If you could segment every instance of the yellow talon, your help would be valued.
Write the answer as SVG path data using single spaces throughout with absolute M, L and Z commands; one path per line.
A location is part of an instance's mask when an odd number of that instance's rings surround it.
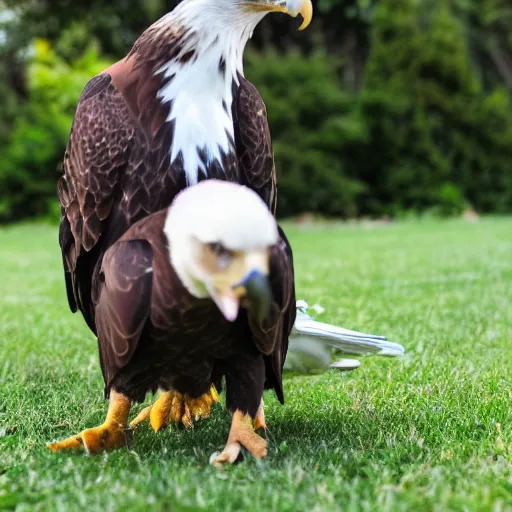
M 125 396 L 112 390 L 107 415 L 104 423 L 98 427 L 85 430 L 79 434 L 68 438 L 62 441 L 47 444 L 50 450 L 54 452 L 73 449 L 80 449 L 82 446 L 88 454 L 94 454 L 119 448 L 126 445 L 126 429 L 128 417 L 131 405 L 130 400 Z
M 266 431 L 267 429 L 265 420 L 263 399 L 262 398 L 254 423 L 254 429 L 257 430 L 262 429 Z
M 212 385 L 210 390 L 210 394 L 214 402 L 220 402 L 219 396 L 217 391 L 214 385 Z
M 171 414 L 174 396 L 175 393 L 169 392 L 161 395 L 153 405 L 150 411 L 150 423 L 154 431 L 157 432 L 163 428 L 167 426 Z
M 184 406 L 184 411 L 181 420 L 183 424 L 186 428 L 192 428 L 193 424 L 192 416 L 188 405 L 185 401 Z
M 172 398 L 172 406 L 170 412 L 170 420 L 176 424 L 180 422 L 182 416 L 183 406 L 183 397 L 180 393 L 170 392 L 169 394 Z
M 141 423 L 147 419 L 149 417 L 152 406 L 150 405 L 142 410 L 130 424 L 130 427 L 134 429 Z
M 233 415 L 232 422 L 227 442 L 223 451 L 213 459 L 211 463 L 215 466 L 219 468 L 224 464 L 233 464 L 237 459 L 241 451 L 242 446 L 246 448 L 255 458 L 260 459 L 267 455 L 267 444 L 266 440 L 257 435 L 253 428 L 253 422 L 251 418 L 248 414 L 243 414 L 240 410 L 236 410 Z
M 178 424 L 181 422 L 185 427 L 189 428 L 193 427 L 193 423 L 201 419 L 207 419 L 210 415 L 213 402 L 219 402 L 219 396 L 213 384 L 210 391 L 197 398 L 192 398 L 188 395 L 172 391 L 165 392 L 150 406 L 143 409 L 131 423 L 130 427 L 135 428 L 141 423 L 149 417 L 150 423 L 154 430 L 158 431 L 164 428 L 171 422 Z

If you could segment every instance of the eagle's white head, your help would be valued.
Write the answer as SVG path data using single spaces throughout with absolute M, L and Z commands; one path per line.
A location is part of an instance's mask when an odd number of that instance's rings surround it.
M 269 252 L 271 247 L 278 243 L 279 238 L 276 220 L 262 199 L 252 190 L 247 187 L 225 181 L 209 179 L 187 188 L 178 194 L 169 209 L 164 229 L 170 248 L 170 261 L 179 278 L 192 295 L 199 298 L 211 297 L 228 322 L 237 319 L 240 303 L 260 320 L 264 320 L 272 299 L 268 277 L 269 271 Z
M 295 17 L 299 14 L 303 16 L 302 30 L 310 24 L 312 17 L 312 0 L 183 0 L 176 8 L 153 25 L 144 37 L 153 44 L 166 48 L 166 40 L 170 42 L 168 56 L 155 72 L 162 77 L 163 85 L 158 95 L 161 102 L 170 105 L 167 121 L 174 123 L 173 141 L 170 150 L 171 163 L 181 157 L 188 185 L 197 183 L 201 175 L 206 175 L 206 168 L 216 161 L 222 168 L 223 156 L 233 152 L 234 131 L 231 110 L 233 99 L 233 84 L 239 84 L 239 77 L 243 75 L 243 55 L 246 44 L 258 23 L 270 12 L 283 12 Z M 199 155 L 206 155 L 206 160 Z
M 304 30 L 311 22 L 313 10 L 311 0 L 183 0 L 175 9 L 164 18 L 181 21 L 183 25 L 195 29 L 202 29 L 208 32 L 228 33 L 233 31 L 246 33 L 249 38 L 254 29 L 267 13 L 279 12 L 288 14 L 293 17 L 302 16 L 303 21 L 298 30 Z

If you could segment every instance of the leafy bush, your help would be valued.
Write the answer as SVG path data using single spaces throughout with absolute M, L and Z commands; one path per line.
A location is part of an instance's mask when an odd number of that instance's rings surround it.
M 369 186 L 369 194 L 361 208 L 373 214 L 392 213 L 402 210 L 423 210 L 438 206 L 442 209 L 449 203 L 458 205 L 458 211 L 467 201 L 482 212 L 504 212 L 512 209 L 512 107 L 509 94 L 503 89 L 496 89 L 490 95 L 484 91 L 472 66 L 464 32 L 460 23 L 442 0 L 432 0 L 426 4 L 404 0 L 383 0 L 376 10 L 372 36 L 372 51 L 366 68 L 365 85 L 359 100 L 359 106 L 370 136 L 369 144 L 362 147 L 356 158 L 364 175 L 360 177 Z
M 454 216 L 471 205 L 481 212 L 512 212 L 512 106 L 509 93 L 504 89 L 496 89 L 490 93 L 484 91 L 472 64 L 465 34 L 459 21 L 443 0 L 431 0 L 425 4 L 408 0 L 383 0 L 373 11 L 370 56 L 366 65 L 363 88 L 358 95 L 340 87 L 340 67 L 336 59 L 318 50 L 307 57 L 294 52 L 284 55 L 268 50 L 264 53 L 251 53 L 248 58 L 247 75 L 259 88 L 267 104 L 271 131 L 274 141 L 280 198 L 279 214 L 286 215 L 309 211 L 330 215 L 395 215 L 405 211 L 427 211 Z
M 265 40 L 265 25 L 259 31 L 260 42 L 246 51 L 246 76 L 258 87 L 266 103 L 276 159 L 279 193 L 278 214 L 283 217 L 308 212 L 331 216 L 386 215 L 428 211 L 443 215 L 456 215 L 469 206 L 480 212 L 512 212 L 512 102 L 506 83 L 482 52 L 506 48 L 504 33 L 510 38 L 510 8 L 504 0 L 482 0 L 482 10 L 472 3 L 438 0 L 319 0 L 320 22 L 300 44 L 301 50 L 294 50 L 290 34 L 276 44 L 276 25 L 268 25 L 269 41 Z M 61 11 L 56 7 L 49 10 L 53 20 L 52 43 L 37 39 L 27 69 L 26 100 L 13 93 L 8 83 L 0 83 L 0 99 L 6 106 L 0 114 L 0 222 L 55 212 L 56 182 L 78 97 L 87 80 L 112 63 L 102 58 L 97 45 L 90 43 L 90 33 L 98 34 L 106 51 L 123 56 L 136 29 L 168 4 L 159 0 L 147 3 L 144 16 L 127 19 L 126 30 L 110 30 L 119 20 L 113 13 L 128 8 L 115 2 L 106 6 L 94 0 L 90 16 L 70 21 L 67 14 L 59 21 Z M 0 56 L 0 74 L 9 68 Z M 488 40 L 479 36 L 486 30 L 493 32 Z M 29 10 L 32 22 L 41 13 Z M 44 30 L 34 22 L 32 31 Z M 329 28 L 324 40 L 321 27 Z M 36 1 L 39 10 L 49 7 Z
M 307 57 L 292 50 L 286 55 L 279 54 L 274 50 L 270 49 L 262 53 L 247 52 L 246 75 L 258 88 L 267 106 L 270 129 L 273 140 L 279 188 L 279 215 L 286 216 L 308 211 L 332 215 L 353 216 L 359 214 L 358 199 L 365 189 L 365 184 L 356 178 L 343 157 L 345 148 L 364 139 L 365 126 L 354 110 L 355 95 L 340 89 L 336 61 L 319 50 Z
M 4 146 L 0 148 L 0 190 L 5 191 L 0 196 L 0 217 L 2 221 L 46 214 L 52 200 L 56 199 L 56 185 L 62 160 L 78 98 L 86 82 L 95 74 L 108 67 L 109 63 L 100 58 L 97 46 L 93 44 L 81 57 L 69 64 L 60 59 L 45 40 L 37 40 L 33 48 L 33 57 L 28 68 L 28 85 L 29 99 L 19 110 L 13 129 Z

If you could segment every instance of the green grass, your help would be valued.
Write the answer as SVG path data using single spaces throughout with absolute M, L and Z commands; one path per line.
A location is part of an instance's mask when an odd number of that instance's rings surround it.
M 414 222 L 365 228 L 353 226 L 302 228 L 287 226 L 296 258 L 298 297 L 323 306 L 326 311 L 319 319 L 370 332 L 384 334 L 407 347 L 403 359 L 365 358 L 359 370 L 344 374 L 329 372 L 314 376 L 288 376 L 285 382 L 286 404 L 282 407 L 270 393 L 266 397 L 270 440 L 269 457 L 261 463 L 249 459 L 221 474 L 208 464 L 209 455 L 223 446 L 230 423 L 226 412 L 218 406 L 212 418 L 192 431 L 169 429 L 156 435 L 145 425 L 135 435 L 131 451 L 123 450 L 98 456 L 51 454 L 44 444 L 103 422 L 106 409 L 96 343 L 80 316 L 71 314 L 66 303 L 56 229 L 39 225 L 17 226 L 0 232 L 0 510 L 198 510 L 394 510 L 512 511 L 512 219 L 486 219 L 473 224 L 462 221 Z

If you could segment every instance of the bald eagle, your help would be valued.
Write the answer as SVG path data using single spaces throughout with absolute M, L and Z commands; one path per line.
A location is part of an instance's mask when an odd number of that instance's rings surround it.
M 68 301 L 72 312 L 80 311 L 90 329 L 98 338 L 106 398 L 110 398 L 109 418 L 120 424 L 121 404 L 143 399 L 145 391 L 163 383 L 144 372 L 138 385 L 124 383 L 116 390 L 116 371 L 144 358 L 137 349 L 149 314 L 141 302 L 122 299 L 125 286 L 139 286 L 136 292 L 148 298 L 151 276 L 142 277 L 137 273 L 149 261 L 165 250 L 162 240 L 155 246 L 152 238 L 164 216 L 163 212 L 182 190 L 197 187 L 201 181 L 216 179 L 243 185 L 258 195 L 271 217 L 275 217 L 277 194 L 276 175 L 265 105 L 256 88 L 243 75 L 243 54 L 245 46 L 257 25 L 267 13 L 275 11 L 303 17 L 302 30 L 308 26 L 312 17 L 312 0 L 183 0 L 175 9 L 148 28 L 136 41 L 127 56 L 87 82 L 79 100 L 64 158 L 63 173 L 58 182 L 61 217 L 59 235 Z M 289 333 L 296 315 L 291 248 L 281 231 L 278 249 L 288 255 L 286 286 L 286 301 L 280 304 L 282 318 L 273 320 L 277 328 L 252 332 L 256 347 L 265 355 L 265 387 L 273 387 L 282 401 L 280 377 Z M 215 388 L 206 393 L 202 387 L 184 387 L 190 398 L 174 403 L 179 393 L 164 396 L 165 407 L 158 401 L 146 412 L 157 430 L 171 418 L 188 425 L 192 419 L 209 415 L 209 406 L 216 396 Z M 234 297 L 206 288 L 225 320 L 236 324 L 239 313 Z M 156 327 L 175 320 L 176 310 L 163 308 Z M 262 408 L 258 398 L 252 397 L 243 412 L 253 417 Z M 216 258 L 225 259 L 224 248 L 215 246 L 204 256 L 214 264 Z M 108 428 L 101 432 L 104 448 L 119 442 Z M 87 442 L 92 430 L 77 439 L 93 452 L 98 441 Z M 213 326 L 220 318 L 207 307 L 206 325 Z M 204 226 L 210 226 L 215 213 L 202 209 Z M 123 333 L 124 342 L 111 341 L 116 332 Z M 109 294 L 109 283 L 118 285 L 118 294 Z M 66 442 L 50 445 L 55 451 L 67 447 Z M 152 308 L 164 307 L 152 294 Z M 191 220 L 182 215 L 181 221 L 185 230 Z M 256 385 L 259 390 L 262 367 L 260 363 Z M 130 239 L 136 229 L 142 241 Z M 172 381 L 167 381 L 167 388 L 181 387 Z M 160 271 L 176 282 L 162 265 Z M 236 218 L 232 207 L 223 210 Z M 235 249 L 242 252 L 248 248 L 242 245 Z
M 170 207 L 149 215 L 135 223 L 104 253 L 98 276 L 98 300 L 95 306 L 95 319 L 106 391 L 110 396 L 109 410 L 105 423 L 63 441 L 49 444 L 53 451 L 83 447 L 90 453 L 124 446 L 131 403 L 143 401 L 148 392 L 163 391 L 159 399 L 131 422 L 133 428 L 148 416 L 154 429 L 158 430 L 173 420 L 191 426 L 193 421 L 208 416 L 224 377 L 226 385 L 226 405 L 232 416 L 232 424 L 225 450 L 211 460 L 214 464 L 233 463 L 243 446 L 258 459 L 266 455 L 266 441 L 252 429 L 265 426 L 262 397 L 265 388 L 274 390 L 279 399 L 283 401 L 282 370 L 293 320 L 288 311 L 295 310 L 292 256 L 286 238 L 266 204 L 257 193 L 247 187 L 221 180 L 210 179 L 185 189 L 177 195 Z
M 68 300 L 72 312 L 80 310 L 91 330 L 96 334 L 94 309 L 98 299 L 98 277 L 104 253 L 127 229 L 140 219 L 169 205 L 179 191 L 204 179 L 216 178 L 243 184 L 256 191 L 275 215 L 277 192 L 275 167 L 265 105 L 256 88 L 243 76 L 243 49 L 256 26 L 267 13 L 274 11 L 303 16 L 302 29 L 309 25 L 312 15 L 312 0 L 183 0 L 175 9 L 148 28 L 136 41 L 127 56 L 87 82 L 79 100 L 64 158 L 63 173 L 58 182 L 58 195 L 61 207 L 59 239 L 62 254 Z

